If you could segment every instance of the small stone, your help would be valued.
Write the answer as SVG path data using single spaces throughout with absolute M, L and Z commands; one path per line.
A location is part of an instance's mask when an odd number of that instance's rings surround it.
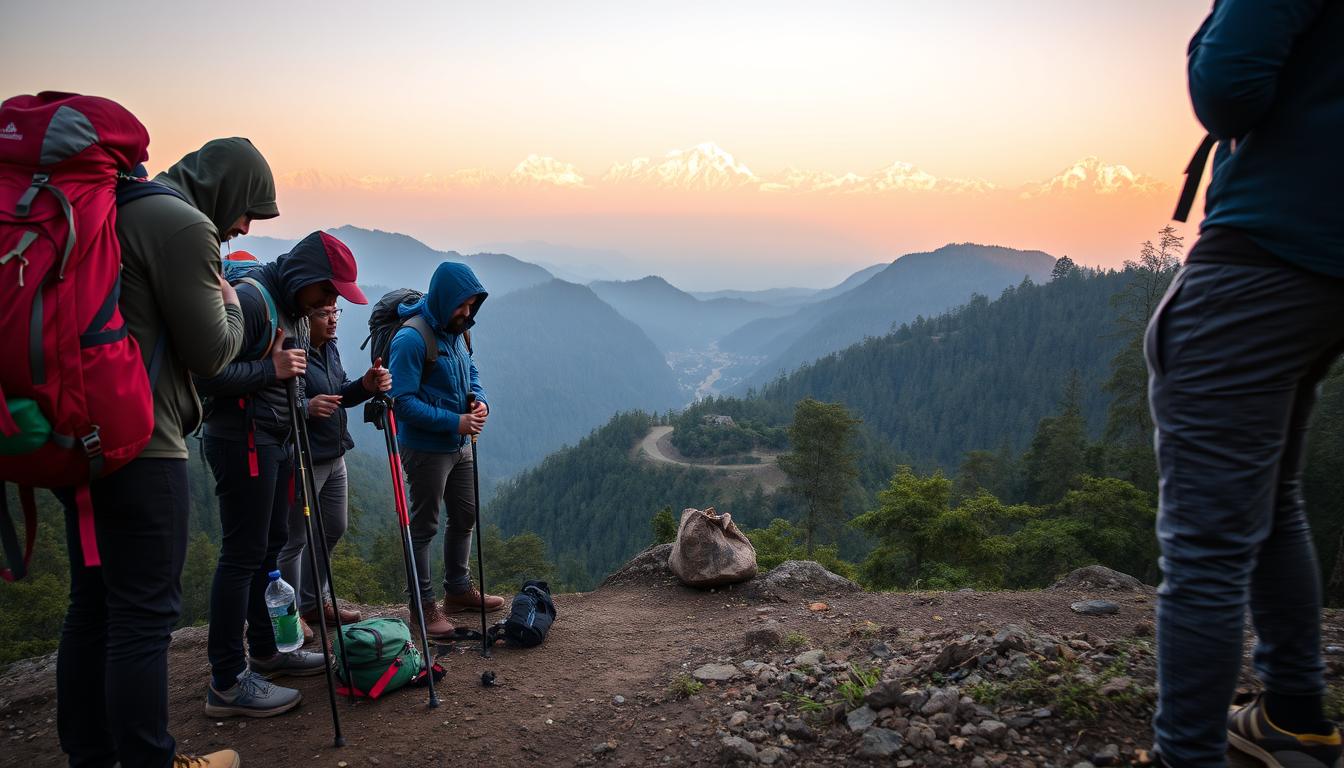
M 784 731 L 790 738 L 800 741 L 810 741 L 814 739 L 815 735 L 811 727 L 799 717 L 789 717 L 784 722 Z
M 764 626 L 746 632 L 744 636 L 744 643 L 747 647 L 774 648 L 782 642 L 782 636 L 777 622 L 771 621 Z
M 1088 761 L 1081 761 L 1074 764 L 1071 768 L 1097 768 L 1094 764 Z
M 809 650 L 799 654 L 795 658 L 795 665 L 800 666 L 819 666 L 825 660 L 825 650 L 816 649 L 814 650 Z
M 920 709 L 920 713 L 926 716 L 932 715 L 947 711 L 955 711 L 960 697 L 956 688 L 951 687 L 936 691 Z
M 814 602 L 809 604 L 808 609 L 813 612 L 824 612 L 830 610 L 829 605 L 823 602 Z
M 995 720 L 984 720 L 978 727 L 979 735 L 994 743 L 1002 741 L 1007 735 L 1008 727 L 1005 723 Z
M 889 660 L 894 654 L 888 643 L 881 641 L 876 641 L 870 646 L 869 651 L 871 655 L 880 660 Z
M 1111 696 L 1127 691 L 1135 682 L 1129 676 L 1118 676 L 1106 682 L 1099 687 L 1098 694 L 1105 696 Z
M 784 760 L 786 756 L 785 750 L 775 746 L 770 746 L 760 750 L 757 757 L 757 761 L 764 765 L 773 765 Z
M 1117 764 L 1120 760 L 1120 751 L 1118 745 L 1112 743 L 1105 745 L 1102 749 L 1092 756 L 1091 761 L 1095 766 L 1109 766 Z
M 724 682 L 743 676 L 741 670 L 733 664 L 706 664 L 693 671 L 692 676 L 697 680 L 704 682 Z
M 599 743 L 592 748 L 592 754 L 599 756 L 614 751 L 617 746 L 615 742 L 608 741 Z
M 970 764 L 971 768 L 989 768 L 989 763 L 983 756 L 978 756 L 972 760 Z
M 612 702 L 614 705 L 619 706 L 624 705 L 626 701 L 625 697 L 619 695 L 613 696 Z
M 720 756 L 727 762 L 733 762 L 742 760 L 755 762 L 757 755 L 757 750 L 754 744 L 740 737 L 732 736 L 722 738 Z
M 728 721 L 728 727 L 735 729 L 739 728 L 745 724 L 749 718 L 749 714 L 745 711 L 741 710 L 734 712 Z
M 953 736 L 948 739 L 948 744 L 954 749 L 959 750 L 957 751 L 964 750 L 969 745 L 969 741 L 965 738 L 960 736 Z
M 864 731 L 873 726 L 877 719 L 877 713 L 870 707 L 866 705 L 848 713 L 846 717 L 846 722 L 851 731 L 860 732 Z
M 1334 645 L 1326 645 L 1323 652 L 1328 655 L 1344 655 L 1344 646 Z
M 932 727 L 922 723 L 914 723 L 905 731 L 905 741 L 912 747 L 916 749 L 927 749 L 933 745 L 937 740 L 937 736 Z
M 1053 711 L 1047 708 L 1040 708 L 1032 712 L 1032 717 L 1036 719 L 1047 719 L 1053 717 Z
M 338 768 L 348 768 L 348 763 L 345 761 L 340 761 L 336 764 Z
M 860 747 L 857 753 L 859 757 L 874 759 L 881 759 L 893 756 L 902 748 L 904 741 L 898 732 L 882 728 L 870 728 L 864 733 Z
M 878 710 L 893 706 L 899 702 L 903 689 L 901 685 L 894 681 L 883 681 L 874 686 L 865 696 L 865 702 L 871 707 Z
M 903 691 L 898 695 L 897 702 L 900 705 L 911 711 L 919 711 L 929 699 L 929 695 L 925 691 L 918 689 L 911 688 Z
M 1091 600 L 1076 602 L 1071 605 L 1071 609 L 1075 612 L 1080 614 L 1097 616 L 1118 614 L 1120 610 L 1120 606 L 1113 602 L 1102 600 Z
M 915 761 L 909 759 L 905 759 L 897 762 L 897 768 L 911 768 L 915 765 Z

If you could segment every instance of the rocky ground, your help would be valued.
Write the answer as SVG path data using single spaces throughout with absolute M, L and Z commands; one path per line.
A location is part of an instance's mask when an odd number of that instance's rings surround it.
M 306 695 L 298 711 L 270 720 L 210 719 L 201 713 L 206 675 L 203 628 L 177 632 L 171 651 L 171 728 L 185 751 L 204 752 L 226 746 L 241 750 L 245 765 L 424 766 L 466 761 L 523 761 L 547 765 L 613 766 L 742 764 L 821 766 L 873 763 L 899 766 L 1096 766 L 1145 764 L 1154 696 L 1153 593 L 1130 578 L 1095 569 L 1073 575 L 1055 588 L 1033 592 L 867 593 L 809 563 L 789 563 L 744 586 L 704 592 L 681 587 L 666 572 L 666 545 L 643 554 L 593 593 L 557 597 L 559 618 L 544 646 L 526 651 L 501 649 L 489 660 L 468 648 L 442 649 L 449 676 L 438 685 L 443 704 L 432 711 L 420 690 L 401 690 L 376 703 L 338 704 L 347 746 L 333 748 L 331 716 L 322 677 L 289 681 Z M 48 657 L 14 665 L 0 675 L 0 765 L 63 766 L 55 734 L 54 662 Z M 1332 684 L 1344 671 L 1344 631 L 1337 613 L 1327 611 L 1325 632 Z M 494 670 L 498 684 L 483 688 L 480 676 Z

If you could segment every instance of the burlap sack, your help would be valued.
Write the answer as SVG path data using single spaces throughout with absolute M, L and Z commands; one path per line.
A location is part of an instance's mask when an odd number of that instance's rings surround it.
M 683 510 L 676 541 L 668 561 L 670 569 L 685 584 L 695 587 L 712 587 L 750 580 L 757 572 L 756 554 L 753 545 L 731 520 L 730 514 L 718 514 L 712 507 L 702 511 L 691 508 Z

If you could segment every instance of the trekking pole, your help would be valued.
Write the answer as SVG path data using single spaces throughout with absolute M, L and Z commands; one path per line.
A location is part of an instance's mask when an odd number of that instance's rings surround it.
M 340 649 L 340 656 L 347 687 L 349 701 L 352 706 L 356 705 L 355 691 L 349 665 L 348 655 L 345 651 L 342 621 L 333 578 L 325 528 L 325 522 L 321 513 L 319 497 L 313 469 L 312 453 L 305 412 L 300 412 L 295 423 L 296 439 L 302 446 L 301 459 L 305 470 L 302 474 L 306 495 L 306 504 L 310 506 L 312 513 L 307 519 L 316 523 L 316 534 L 313 538 L 318 543 L 319 561 L 322 567 L 321 572 L 314 567 L 315 577 L 325 576 L 331 599 L 336 629 L 336 643 Z M 319 609 L 319 623 L 325 626 L 325 609 L 323 605 Z M 321 590 L 316 589 L 320 604 L 324 602 Z M 297 412 L 297 395 L 293 399 L 293 407 Z
M 319 616 L 319 630 L 326 676 L 328 693 L 334 729 L 334 745 L 341 748 L 346 744 L 342 734 L 338 709 L 336 703 L 334 672 L 327 640 L 327 635 L 324 617 Z M 296 384 L 294 377 L 285 381 L 285 385 L 291 421 L 294 426 L 294 442 L 296 457 L 296 471 L 306 475 L 305 463 L 303 459 L 303 446 L 298 434 L 299 414 Z M 306 540 L 310 565 L 314 574 L 318 573 L 314 532 L 311 513 L 310 494 L 305 477 L 299 485 L 302 493 Z M 292 348 L 292 339 L 285 339 L 286 348 Z
M 429 708 L 437 708 L 439 704 L 435 688 L 434 661 L 427 632 L 415 558 L 409 527 L 409 515 L 398 445 L 396 424 L 390 401 L 385 395 L 379 394 L 374 401 L 377 412 L 374 423 L 383 429 L 388 456 L 394 494 L 394 501 L 402 534 L 402 541 L 408 588 L 419 625 L 428 677 Z
M 492 656 L 486 622 L 486 583 L 483 562 L 480 505 L 480 493 L 477 451 L 477 433 L 472 433 L 471 438 L 473 453 L 473 462 L 472 466 L 474 494 L 476 546 L 480 586 L 480 610 L 482 645 L 482 656 L 488 659 Z M 474 392 L 467 395 L 468 410 L 472 412 L 477 401 Z

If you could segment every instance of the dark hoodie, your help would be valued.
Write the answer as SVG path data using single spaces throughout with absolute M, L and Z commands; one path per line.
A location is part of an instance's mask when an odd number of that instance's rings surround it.
M 412 328 L 403 328 L 394 336 L 390 346 L 388 367 L 394 381 L 388 395 L 393 398 L 395 413 L 400 423 L 399 442 L 405 448 L 441 453 L 457 452 L 469 439 L 458 434 L 459 414 L 467 412 L 467 394 L 473 392 L 482 403 L 487 400 L 474 363 L 460 334 L 449 333 L 447 324 L 455 310 L 473 296 L 479 296 L 465 329 L 475 325 L 475 318 L 488 294 L 469 267 L 461 263 L 443 262 L 434 272 L 428 292 L 420 302 L 399 309 L 402 318 L 419 314 L 427 319 L 438 340 L 438 356 L 433 367 L 425 371 L 425 346 L 421 335 Z
M 277 379 L 274 364 L 268 355 L 259 360 L 234 360 L 217 376 L 196 378 L 197 388 L 210 398 L 204 429 L 205 435 L 230 440 L 245 441 L 251 421 L 254 425 L 257 444 L 282 445 L 290 436 L 290 420 L 285 382 Z M 276 304 L 280 327 L 304 349 L 309 350 L 308 321 L 297 301 L 297 294 L 306 286 L 333 280 L 332 251 L 338 248 L 350 253 L 339 240 L 324 232 L 314 232 L 302 239 L 291 251 L 260 267 L 247 275 L 263 285 Z M 237 288 L 242 307 L 245 327 L 242 349 L 262 348 L 262 338 L 273 335 L 264 301 L 254 286 L 243 284 Z M 303 377 L 297 377 L 301 408 L 305 405 Z
M 185 436 L 194 430 L 201 419 L 201 408 L 190 375 L 212 376 L 220 372 L 241 348 L 244 321 L 238 307 L 224 305 L 218 285 L 220 234 L 246 212 L 259 219 L 277 216 L 273 176 L 265 160 L 247 139 L 235 138 L 212 141 L 185 157 L 155 179 L 181 192 L 187 202 L 170 195 L 149 195 L 119 207 L 116 228 L 122 251 L 122 275 L 120 309 L 148 367 L 156 348 L 159 352 L 158 371 L 153 387 L 155 427 L 142 458 L 188 458 Z

